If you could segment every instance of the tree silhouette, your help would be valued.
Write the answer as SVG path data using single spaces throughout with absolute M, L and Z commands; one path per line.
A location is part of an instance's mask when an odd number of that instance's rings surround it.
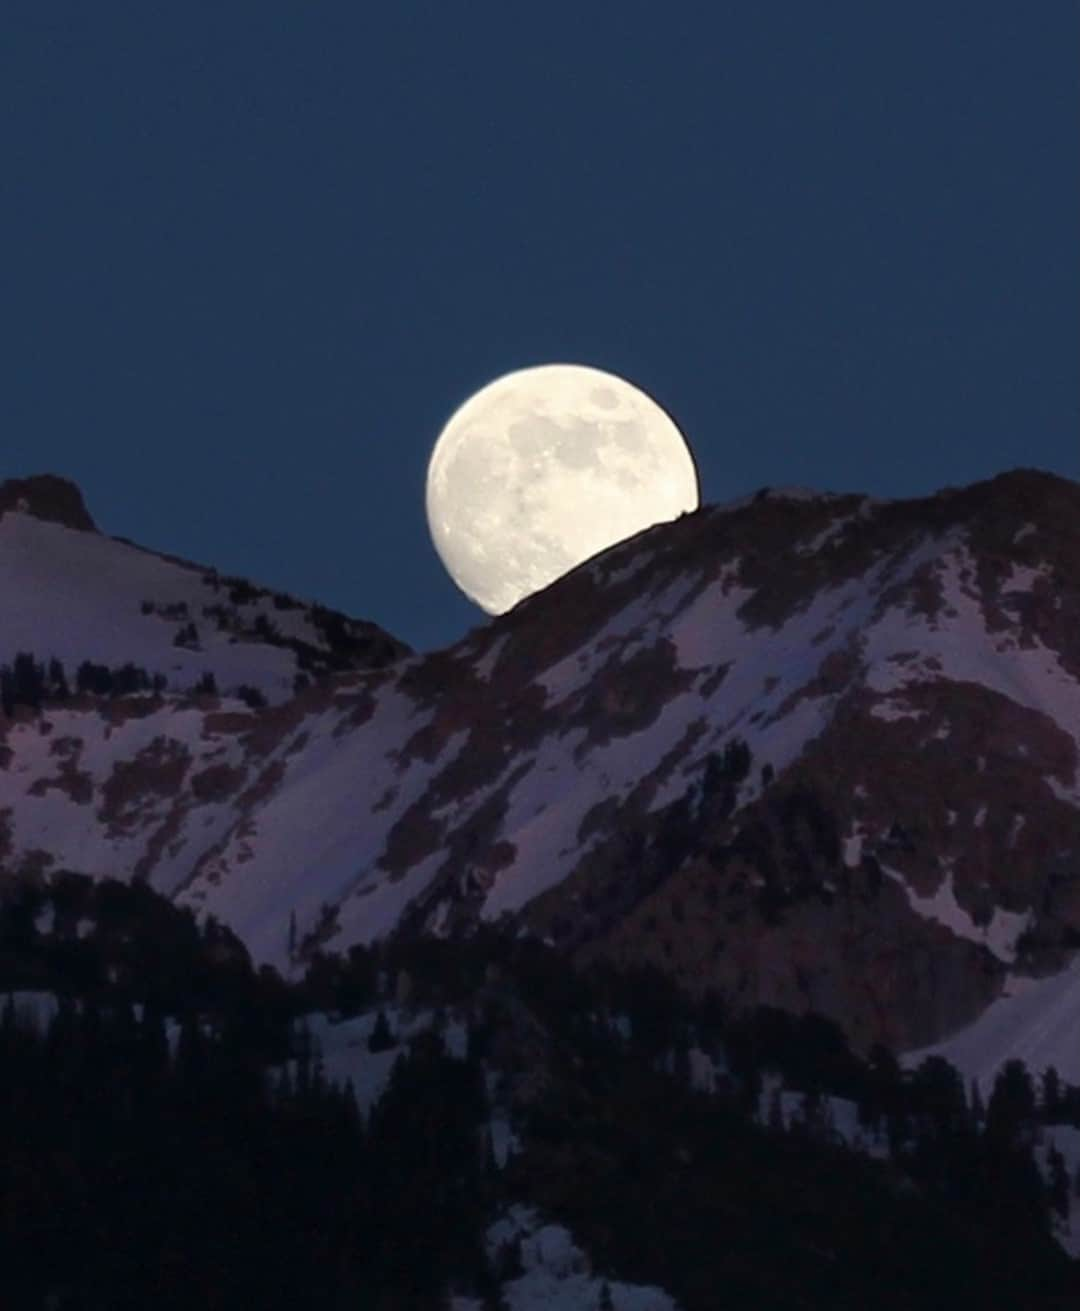
M 389 1050 L 397 1045 L 397 1041 L 391 1031 L 385 1012 L 380 1009 L 377 1014 L 375 1024 L 368 1041 L 368 1049 L 373 1053 Z

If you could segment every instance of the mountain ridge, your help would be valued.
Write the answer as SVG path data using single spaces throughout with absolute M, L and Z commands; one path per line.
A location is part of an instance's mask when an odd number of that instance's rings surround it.
M 186 691 L 208 677 L 225 693 L 245 686 L 259 700 L 281 701 L 293 695 L 299 677 L 303 682 L 336 669 L 376 667 L 407 655 L 409 648 L 370 622 L 353 620 L 327 608 L 223 574 L 216 569 L 106 535 L 95 526 L 76 485 L 53 474 L 0 483 L 0 593 L 9 599 L 0 659 L 10 665 L 19 651 L 28 652 L 43 663 L 55 659 L 65 666 L 74 686 L 76 667 L 84 661 L 110 670 L 132 664 L 172 693 Z
M 1019 972 L 1050 973 L 1068 962 L 1080 927 L 1078 732 L 1080 710 L 1080 486 L 1026 469 L 908 502 L 780 488 L 700 511 L 630 538 L 441 652 L 391 656 L 377 668 L 325 671 L 316 684 L 263 709 L 215 696 L 140 698 L 46 710 L 3 725 L 5 771 L 0 776 L 5 864 L 24 873 L 66 867 L 139 877 L 234 926 L 257 957 L 287 970 L 315 949 L 339 950 L 393 931 L 456 933 L 505 913 L 581 958 L 648 959 L 691 986 L 715 986 L 739 1003 L 819 1010 L 842 1022 L 857 1041 L 923 1047 L 975 1020 Z

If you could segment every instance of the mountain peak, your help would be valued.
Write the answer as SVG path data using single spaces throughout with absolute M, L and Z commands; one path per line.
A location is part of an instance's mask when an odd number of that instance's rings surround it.
M 33 515 L 39 519 L 58 523 L 73 529 L 96 532 L 97 528 L 87 509 L 81 492 L 76 484 L 67 479 L 54 474 L 40 474 L 21 479 L 9 479 L 0 484 L 0 516 L 12 510 Z
M 378 630 L 182 561 L 168 561 L 99 534 L 75 540 L 20 514 L 0 525 L 0 591 L 8 605 L 0 656 L 144 670 L 173 697 L 29 696 L 0 726 L 0 844 L 7 869 L 34 875 L 47 867 L 138 878 L 233 927 L 258 960 L 291 970 L 314 950 L 340 951 L 394 933 L 463 934 L 506 915 L 576 958 L 652 963 L 688 987 L 715 991 L 738 1006 L 814 1010 L 842 1024 L 854 1042 L 920 1049 L 971 1023 L 1017 979 L 1057 972 L 1080 943 L 1080 484 L 1034 470 L 1014 470 L 982 483 L 905 501 L 786 488 L 662 523 L 606 551 L 445 650 L 414 657 Z M 211 674 L 221 696 L 199 693 Z

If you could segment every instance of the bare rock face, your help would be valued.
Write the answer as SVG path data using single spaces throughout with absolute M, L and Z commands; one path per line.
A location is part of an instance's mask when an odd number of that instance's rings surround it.
M 1080 941 L 1080 686 L 1077 681 L 1080 487 L 1045 475 L 1022 472 L 959 492 L 861 511 L 840 499 L 824 523 L 827 501 L 760 499 L 733 587 L 750 583 L 738 617 L 775 634 L 773 646 L 792 650 L 784 634 L 826 594 L 844 597 L 835 612 L 801 647 L 816 670 L 783 695 L 783 673 L 763 673 L 764 709 L 735 708 L 728 725 L 758 745 L 815 708 L 826 711 L 785 768 L 755 759 L 763 777 L 739 779 L 736 796 L 719 806 L 705 770 L 675 802 L 651 812 L 635 805 L 635 793 L 607 801 L 603 821 L 609 840 L 591 847 L 568 876 L 525 908 L 534 929 L 586 959 L 648 960 L 695 990 L 715 989 L 733 1002 L 815 1010 L 839 1020 L 858 1042 L 921 1047 L 973 1021 L 1011 975 L 1060 970 Z M 843 595 L 853 577 L 874 581 L 860 596 Z M 863 610 L 844 637 L 841 615 Z M 695 747 L 710 736 L 700 720 Z M 761 561 L 772 555 L 775 583 Z
M 483 920 L 538 934 L 576 958 L 655 963 L 692 990 L 717 989 L 733 1003 L 819 1011 L 841 1022 L 858 1043 L 922 1047 L 973 1021 L 1015 976 L 1059 971 L 1080 944 L 1080 485 L 1036 471 L 1022 471 L 908 502 L 778 489 L 686 516 L 619 544 L 444 651 L 414 657 L 388 637 L 232 580 L 169 575 L 140 603 L 140 641 L 196 674 L 213 654 L 221 673 L 285 662 L 266 686 L 303 667 L 312 685 L 262 708 L 220 694 L 49 703 L 0 721 L 0 844 L 6 867 L 42 877 L 61 867 L 141 878 L 232 925 L 257 958 L 288 970 L 313 949 L 336 951 L 390 933 L 468 934 Z M 123 560 L 109 570 L 109 605 L 118 597 Z
M 31 514 L 40 519 L 58 523 L 73 529 L 92 532 L 97 531 L 96 526 L 85 505 L 80 489 L 70 480 L 51 474 L 41 474 L 22 479 L 9 479 L 0 484 L 0 517 L 10 509 Z
M 440 687 L 467 686 L 480 665 L 486 674 L 465 719 L 471 738 L 439 782 L 451 785 L 412 803 L 408 829 L 471 792 L 485 794 L 485 805 L 452 827 L 430 823 L 425 850 L 446 855 L 405 919 L 413 927 L 452 931 L 501 908 L 514 909 L 535 932 L 585 960 L 650 961 L 693 990 L 714 989 L 738 1004 L 817 1010 L 838 1020 L 863 1045 L 922 1046 L 974 1020 L 1011 975 L 1059 970 L 1080 942 L 1080 614 L 1080 487 L 1047 474 L 1023 471 L 912 503 L 768 492 L 732 510 L 706 510 L 610 551 L 492 626 L 469 662 L 460 646 L 444 659 L 459 672 Z M 552 758 L 556 740 L 574 798 L 545 803 L 535 762 Z M 753 746 L 745 775 L 727 779 L 717 762 L 736 739 Z M 545 841 L 556 807 L 580 815 L 556 844 Z M 436 718 L 452 716 L 450 696 Z

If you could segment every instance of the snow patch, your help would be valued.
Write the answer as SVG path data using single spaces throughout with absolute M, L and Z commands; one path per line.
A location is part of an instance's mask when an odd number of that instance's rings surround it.
M 865 835 L 861 823 L 856 823 L 852 834 L 843 839 L 843 863 L 847 868 L 857 868 L 861 863 L 865 839 Z
M 478 678 L 486 682 L 490 682 L 495 666 L 510 638 L 510 633 L 503 633 L 491 642 L 483 656 L 475 661 L 473 669 Z
M 870 717 L 889 722 L 893 722 L 901 720 L 919 720 L 927 717 L 928 712 L 921 710 L 906 709 L 897 704 L 895 698 L 876 702 L 870 709 Z
M 780 1076 L 774 1073 L 765 1073 L 755 1113 L 760 1125 L 789 1133 L 794 1128 L 803 1128 L 823 1139 L 845 1145 L 860 1153 L 876 1159 L 889 1159 L 890 1152 L 884 1125 L 867 1126 L 860 1123 L 857 1104 L 849 1099 L 828 1095 L 813 1096 L 801 1091 L 786 1088 Z
M 59 1004 L 57 996 L 53 992 L 30 990 L 14 990 L 3 994 L 3 1005 L 10 1001 L 13 1007 L 17 1025 L 41 1034 L 45 1032 L 58 1012 Z
M 492 1150 L 496 1164 L 500 1170 L 505 1168 L 510 1156 L 519 1153 L 521 1149 L 520 1139 L 506 1119 L 500 1116 L 494 1116 L 489 1122 Z
M 321 1064 L 326 1081 L 341 1086 L 351 1081 L 359 1109 L 367 1115 L 385 1092 L 395 1062 L 406 1050 L 410 1039 L 435 1027 L 435 1012 L 428 1010 L 408 1011 L 400 1007 L 386 1006 L 380 1008 L 398 1044 L 384 1051 L 370 1052 L 368 1045 L 378 1018 L 378 1008 L 344 1020 L 323 1012 L 310 1012 L 297 1021 L 299 1031 L 310 1035 L 313 1061 Z M 441 1033 L 448 1055 L 462 1060 L 465 1054 L 465 1025 L 452 1020 Z M 296 1061 L 289 1064 L 295 1074 Z
M 996 906 L 988 925 L 979 927 L 969 913 L 960 906 L 955 897 L 952 869 L 948 869 L 936 891 L 928 896 L 920 896 L 911 888 L 902 874 L 883 864 L 883 872 L 903 887 L 913 910 L 922 917 L 943 925 L 956 936 L 983 945 L 1002 961 L 1012 964 L 1016 959 L 1016 941 L 1031 923 L 1031 911 L 1011 912 Z
M 1052 1065 L 1069 1084 L 1080 1084 L 1080 1042 L 1076 1042 L 1080 1026 L 1080 955 L 1062 973 L 1046 978 L 1011 976 L 1002 994 L 973 1023 L 937 1045 L 906 1054 L 903 1063 L 913 1068 L 929 1055 L 941 1055 L 960 1070 L 966 1079 L 977 1079 L 984 1096 L 988 1096 L 999 1068 L 1009 1059 L 1021 1059 L 1036 1078 Z
M 595 1311 L 605 1281 L 592 1273 L 590 1262 L 566 1228 L 558 1224 L 546 1223 L 534 1209 L 515 1204 L 488 1229 L 487 1245 L 493 1257 L 506 1246 L 518 1247 L 524 1274 L 503 1284 L 503 1293 L 511 1311 Z M 614 1311 L 679 1311 L 675 1301 L 658 1287 L 607 1280 Z M 458 1300 L 462 1311 L 470 1304 Z

